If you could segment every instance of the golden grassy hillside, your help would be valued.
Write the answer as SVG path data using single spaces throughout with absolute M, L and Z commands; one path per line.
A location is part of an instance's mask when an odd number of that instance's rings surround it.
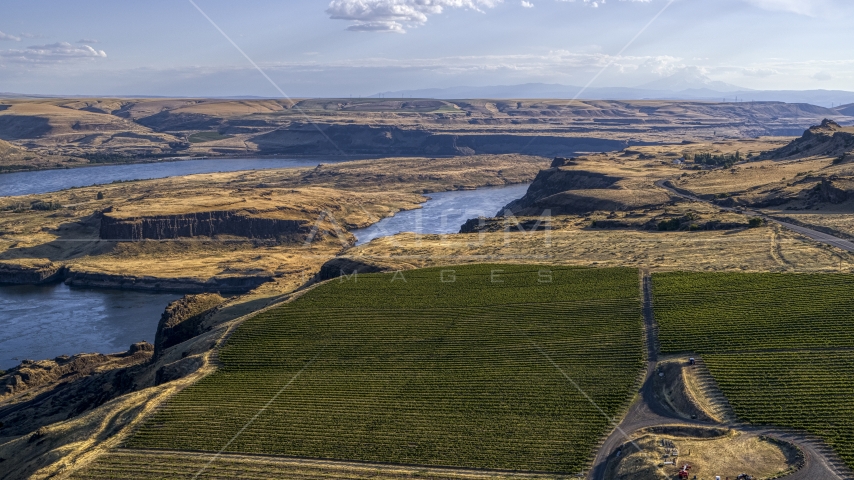
M 46 194 L 0 199 L 0 259 L 18 264 L 53 262 L 84 274 L 103 274 L 133 278 L 150 277 L 150 285 L 162 280 L 183 279 L 195 284 L 219 277 L 270 277 L 293 286 L 307 280 L 328 260 L 354 240 L 346 229 L 364 227 L 403 209 L 417 208 L 424 199 L 422 191 L 440 191 L 529 181 L 548 161 L 537 157 L 507 156 L 477 156 L 447 159 L 388 159 L 321 166 L 315 169 L 289 169 L 206 174 L 87 187 Z M 150 217 L 162 217 L 227 210 L 251 217 L 298 220 L 319 232 L 285 240 L 251 238 L 231 235 L 142 241 L 106 241 L 101 238 L 102 214 L 119 220 Z M 435 171 L 428 179 L 426 169 Z
M 76 98 L 72 99 L 5 99 L 0 103 L 0 139 L 10 140 L 44 155 L 49 153 L 73 156 L 112 155 L 126 162 L 128 157 L 138 161 L 163 156 L 207 156 L 272 154 L 295 155 L 443 155 L 513 153 L 548 155 L 566 155 L 572 152 L 618 150 L 626 146 L 646 143 L 673 144 L 684 142 L 727 142 L 733 139 L 780 135 L 795 135 L 829 117 L 843 122 L 850 119 L 838 111 L 815 106 L 773 103 L 731 103 L 664 101 L 514 100 L 344 99 L 266 99 L 238 100 L 216 99 L 156 99 Z
M 623 266 L 664 271 L 678 270 L 701 271 L 851 271 L 854 267 L 854 254 L 818 243 L 771 223 L 748 229 L 748 216 L 730 212 L 722 212 L 711 204 L 679 201 L 643 211 L 617 212 L 594 212 L 589 214 L 546 217 L 520 217 L 488 219 L 472 233 L 443 235 L 422 235 L 406 233 L 376 239 L 368 243 L 348 249 L 341 255 L 366 263 L 407 264 L 419 267 L 489 262 L 528 263 L 605 267 Z M 684 227 L 679 231 L 659 231 L 659 222 L 680 218 L 697 228 Z

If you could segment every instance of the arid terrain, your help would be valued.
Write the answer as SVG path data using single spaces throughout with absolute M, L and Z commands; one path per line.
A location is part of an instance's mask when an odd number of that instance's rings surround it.
M 284 293 L 311 279 L 323 263 L 354 242 L 350 229 L 364 227 L 401 210 L 414 209 L 427 199 L 421 193 L 529 182 L 548 161 L 544 158 L 508 155 L 433 159 L 389 159 L 335 164 L 308 169 L 210 174 L 123 183 L 67 190 L 57 193 L 0 199 L 2 234 L 0 238 L 0 267 L 6 282 L 16 282 L 14 276 L 36 271 L 42 281 L 58 275 L 77 285 L 118 286 L 178 291 L 246 292 L 266 282 L 285 282 Z
M 794 104 L 618 101 L 350 100 L 4 99 L 0 111 L 0 167 L 10 171 L 199 156 L 307 155 L 366 158 L 305 168 L 202 174 L 153 180 L 135 180 L 19 197 L 0 197 L 0 282 L 26 284 L 63 281 L 81 287 L 170 291 L 189 294 L 164 312 L 154 344 L 135 343 L 128 352 L 109 355 L 91 354 L 27 361 L 0 376 L 0 478 L 189 478 L 205 470 L 203 478 L 233 477 L 470 478 L 673 478 L 681 466 L 659 462 L 676 448 L 698 476 L 749 474 L 762 478 L 847 478 L 849 466 L 821 438 L 764 424 L 748 425 L 736 416 L 701 357 L 695 369 L 684 366 L 691 350 L 663 358 L 649 274 L 687 272 L 851 274 L 854 268 L 854 148 L 850 117 L 834 109 Z M 258 318 L 273 318 L 339 284 L 370 272 L 398 272 L 464 264 L 546 265 L 614 269 L 633 282 L 629 287 L 637 326 L 629 336 L 645 354 L 638 370 L 625 375 L 632 399 L 613 395 L 606 435 L 581 462 L 583 470 L 546 473 L 483 457 L 475 468 L 427 456 L 409 444 L 419 462 L 383 461 L 369 447 L 349 456 L 319 459 L 251 455 L 266 451 L 252 445 L 219 456 L 179 447 L 149 450 L 130 440 L 141 431 L 156 437 L 157 427 L 148 422 L 181 392 L 229 374 L 223 348 L 247 324 L 263 333 Z M 527 192 L 488 217 L 472 218 L 451 234 L 403 232 L 356 246 L 351 231 L 423 205 L 432 193 L 528 183 Z M 607 318 L 609 301 L 573 299 L 566 304 Z M 438 347 L 423 354 L 432 369 L 445 354 Z M 440 342 L 444 332 L 417 335 L 413 342 Z M 357 428 L 379 432 L 386 420 L 375 419 Z M 276 379 L 273 362 L 256 367 Z M 323 303 L 324 316 L 346 307 Z M 572 383 L 563 367 L 539 351 Z M 306 451 L 334 451 L 326 444 Z M 455 299 L 436 292 L 436 302 Z M 396 302 L 408 298 L 395 289 Z
M 709 103 L 668 101 L 470 100 L 451 101 L 437 100 L 341 99 L 315 100 L 107 99 L 58 99 L 0 98 L 0 141 L 0 166 L 5 171 L 151 161 L 173 157 L 282 155 L 365 156 L 449 156 L 479 154 L 516 154 L 558 156 L 574 152 L 615 151 L 632 145 L 796 135 L 827 117 L 847 125 L 854 122 L 849 110 L 773 102 L 741 103 Z

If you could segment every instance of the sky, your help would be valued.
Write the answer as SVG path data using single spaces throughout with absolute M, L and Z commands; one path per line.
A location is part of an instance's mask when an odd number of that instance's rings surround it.
M 850 53 L 854 37 L 852 0 L 241 0 L 148 0 L 141 2 L 106 0 L 2 0 L 0 7 L 0 92 L 61 95 L 148 95 L 179 96 L 346 97 L 412 89 L 545 83 L 599 87 L 635 87 L 684 71 L 700 72 L 713 80 L 761 90 L 854 89 L 854 57 Z

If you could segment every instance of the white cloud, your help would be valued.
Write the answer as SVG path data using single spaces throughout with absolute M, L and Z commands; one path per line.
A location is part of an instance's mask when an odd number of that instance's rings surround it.
M 319 71 L 330 69 L 385 69 L 401 71 L 423 71 L 445 76 L 463 73 L 479 73 L 503 71 L 521 75 L 529 75 L 533 78 L 584 76 L 597 72 L 607 65 L 612 65 L 609 71 L 632 74 L 639 73 L 648 75 L 665 76 L 685 67 L 682 59 L 668 56 L 613 56 L 601 53 L 580 52 L 564 50 L 556 50 L 545 53 L 535 54 L 482 55 L 472 56 L 452 56 L 398 59 L 390 58 L 357 58 L 327 62 L 304 62 L 263 64 L 264 68 L 275 69 L 314 70 Z
M 76 43 L 81 44 L 96 44 L 100 43 L 98 40 L 94 39 L 85 39 L 85 38 L 77 41 Z
M 766 78 L 774 75 L 778 75 L 780 72 L 773 68 L 747 67 L 749 68 L 742 68 L 741 73 L 746 76 L 762 78 Z
M 355 75 L 372 75 L 376 78 L 403 76 L 407 78 L 429 79 L 435 85 L 465 84 L 473 79 L 490 78 L 493 83 L 521 83 L 538 82 L 583 85 L 604 67 L 609 66 L 593 86 L 633 86 L 682 73 L 682 77 L 709 77 L 713 80 L 759 89 L 794 89 L 791 79 L 808 79 L 810 83 L 805 83 L 796 88 L 814 88 L 818 78 L 809 78 L 817 72 L 828 72 L 833 77 L 821 85 L 834 87 L 845 78 L 854 78 L 854 60 L 793 62 L 785 59 L 769 59 L 761 63 L 735 64 L 719 64 L 708 59 L 695 59 L 664 55 L 623 55 L 617 56 L 595 51 L 572 49 L 538 53 L 397 58 L 365 57 L 329 61 L 284 63 L 278 62 L 263 65 L 266 69 L 292 74 L 326 72 L 349 72 Z M 363 72 L 384 72 L 367 74 Z
M 96 50 L 90 46 L 86 45 L 76 46 L 66 42 L 59 42 L 53 44 L 32 46 L 22 49 L 0 50 L 0 59 L 6 60 L 11 62 L 28 63 L 56 63 L 70 60 L 85 59 L 104 58 L 108 55 L 102 50 Z
M 380 32 L 405 33 L 406 31 L 401 23 L 393 21 L 356 21 L 346 29 L 351 31 Z
M 347 20 L 353 22 L 347 29 L 353 31 L 378 31 L 404 33 L 406 27 L 413 27 L 422 25 L 427 22 L 429 15 L 441 14 L 445 8 L 460 8 L 481 11 L 485 8 L 492 8 L 503 0 L 332 0 L 325 12 L 333 19 Z
M 600 4 L 606 4 L 605 0 L 583 0 L 584 3 L 594 8 L 598 8 Z M 573 2 L 576 0 L 570 0 L 569 1 Z
M 535 5 L 531 2 L 525 0 L 521 0 L 521 6 L 525 8 L 533 8 L 534 6 Z
M 0 41 L 4 40 L 11 41 L 21 41 L 21 38 L 19 37 L 8 34 L 6 34 L 1 31 L 0 32 Z
M 678 71 L 683 70 L 686 66 L 682 59 L 677 57 L 662 55 L 663 56 L 645 57 L 642 63 L 638 65 L 637 70 L 641 72 L 652 73 L 661 77 L 672 75 Z M 624 67 L 623 71 L 627 70 Z
M 778 89 L 785 90 L 827 88 L 842 90 L 851 90 L 848 86 L 854 77 L 854 59 L 826 60 L 811 60 L 795 61 L 787 59 L 770 58 L 763 61 L 745 65 L 722 64 L 706 66 L 710 72 L 718 80 L 734 83 L 758 90 L 771 90 Z

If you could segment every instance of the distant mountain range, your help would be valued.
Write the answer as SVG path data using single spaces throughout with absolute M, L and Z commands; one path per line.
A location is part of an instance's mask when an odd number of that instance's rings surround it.
M 705 90 L 722 93 L 748 91 L 752 90 L 738 86 L 718 81 L 712 80 L 707 76 L 697 67 L 687 67 L 670 76 L 647 83 L 636 88 L 643 90 L 678 92 L 689 90 Z
M 467 86 L 389 91 L 377 93 L 367 98 L 411 98 L 456 100 L 467 99 L 572 99 L 577 98 L 585 100 L 671 100 L 733 102 L 777 102 L 809 104 L 837 109 L 842 115 L 854 116 L 854 91 L 830 90 L 754 90 L 710 79 L 697 67 L 687 67 L 673 75 L 634 87 L 593 87 L 585 89 L 579 86 L 541 83 L 528 83 L 513 85 Z M 0 98 L 94 98 L 100 95 L 74 95 L 24 94 L 0 92 Z M 109 98 L 186 98 L 182 97 L 139 95 L 110 95 Z M 249 95 L 208 97 L 227 100 L 269 98 Z M 308 98 L 297 96 L 293 98 Z
M 600 87 L 583 89 L 583 87 L 558 84 L 530 83 L 515 85 L 483 86 L 467 86 L 382 92 L 371 97 L 398 98 L 485 99 L 520 99 L 529 98 L 604 100 L 692 100 L 733 102 L 738 101 L 776 101 L 790 103 L 806 103 L 828 107 L 834 107 L 854 103 L 854 92 L 835 90 L 753 90 L 713 80 L 694 69 L 685 69 L 677 74 L 636 87 Z

